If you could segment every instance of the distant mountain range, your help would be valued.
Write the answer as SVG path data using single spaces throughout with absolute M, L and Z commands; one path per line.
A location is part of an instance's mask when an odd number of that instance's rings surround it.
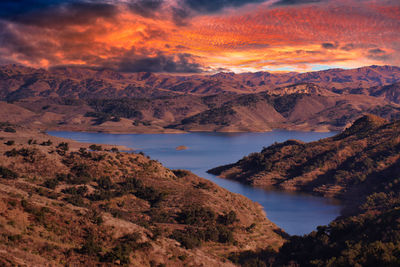
M 221 73 L 210 75 L 177 76 L 164 74 L 142 73 L 120 73 L 109 70 L 94 70 L 82 68 L 74 68 L 66 67 L 47 70 L 30 68 L 14 65 L 0 66 L 0 99 L 12 101 L 35 96 L 88 98 L 99 97 L 105 98 L 126 97 L 144 97 L 173 94 L 185 94 L 208 95 L 222 93 L 231 93 L 240 94 L 267 91 L 296 84 L 311 83 L 336 93 L 361 92 L 360 88 L 378 87 L 393 84 L 400 81 L 400 68 L 391 66 L 372 66 L 353 69 L 334 69 L 304 73 L 291 72 L 285 73 L 278 73 L 262 72 L 237 74 L 233 73 Z
M 275 128 L 319 131 L 340 130 L 352 123 L 359 116 L 370 113 L 392 120 L 400 117 L 400 68 L 389 66 L 373 66 L 347 70 L 337 69 L 305 73 L 272 73 L 264 72 L 235 74 L 231 73 L 220 73 L 213 75 L 176 76 L 163 74 L 143 73 L 120 73 L 109 70 L 94 70 L 82 68 L 61 68 L 46 70 L 10 65 L 0 67 L 0 101 L 1 119 L 46 129 L 54 129 L 119 132 L 161 132 L 206 131 L 234 132 L 243 131 L 267 131 Z

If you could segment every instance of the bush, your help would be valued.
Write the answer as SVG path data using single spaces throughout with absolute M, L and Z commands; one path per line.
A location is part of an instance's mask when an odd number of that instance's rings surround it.
M 175 230 L 170 237 L 178 241 L 184 247 L 188 249 L 192 249 L 201 245 L 201 239 L 200 239 L 195 231 L 188 229 L 184 229 L 186 230 Z
M 105 262 L 109 262 L 113 263 L 118 260 L 120 264 L 125 265 L 130 263 L 130 254 L 132 250 L 132 249 L 128 244 L 120 243 L 115 246 L 112 250 L 108 252 L 102 257 L 101 261 Z
M 203 225 L 207 224 L 212 223 L 215 221 L 216 215 L 211 209 L 204 207 L 188 207 L 180 212 L 177 217 L 177 221 L 184 224 L 193 225 Z
M 49 179 L 44 182 L 44 186 L 50 189 L 55 189 L 56 187 L 59 183 L 60 182 L 56 179 Z
M 48 146 L 52 145 L 52 141 L 50 140 L 43 142 L 39 145 L 44 146 Z
M 5 129 L 4 127 L 4 132 L 16 133 L 16 130 L 14 128 L 10 127 L 6 127 Z
M 98 252 L 99 254 L 101 251 L 101 247 L 99 246 L 99 242 L 96 242 L 96 241 L 93 234 L 91 232 L 82 246 L 79 251 L 80 253 L 92 256 L 98 256 Z
M 102 146 L 101 145 L 97 145 L 93 144 L 89 146 L 89 150 L 90 149 L 94 151 L 102 151 Z
M 223 243 L 230 243 L 234 242 L 233 232 L 228 227 L 221 225 L 217 225 L 218 235 L 218 242 Z
M 104 189 L 108 190 L 106 189 L 111 189 L 113 188 L 113 184 L 110 178 L 108 176 L 106 177 L 102 177 L 97 180 L 97 183 L 100 188 Z
M 237 219 L 237 216 L 235 212 L 233 211 L 231 211 L 227 214 L 223 215 L 219 215 L 217 220 L 218 222 L 219 223 L 225 225 L 230 225 L 234 223 Z
M 66 154 L 66 153 L 69 149 L 69 143 L 65 142 L 62 142 L 58 144 L 56 148 L 57 148 L 57 153 L 62 156 Z
M 18 178 L 18 174 L 11 170 L 5 167 L 0 166 L 0 177 L 6 179 L 14 179 Z
M 62 192 L 66 194 L 77 195 L 84 196 L 84 195 L 88 190 L 87 186 L 81 186 L 77 187 L 71 186 L 73 187 L 69 187 L 62 190 Z
M 139 187 L 141 188 L 137 188 L 136 192 L 133 194 L 137 197 L 145 200 L 149 202 L 150 202 L 151 206 L 153 206 L 157 204 L 163 200 L 167 194 L 165 192 L 161 192 L 157 190 L 152 187 Z
M 177 170 L 172 170 L 173 174 L 174 173 L 176 177 L 181 178 L 182 178 L 189 175 L 190 173 L 190 172 L 186 170 L 176 169 Z
M 84 199 L 84 198 L 79 195 L 72 195 L 70 196 L 64 197 L 63 200 L 75 206 L 85 207 L 86 205 Z
M 82 164 L 77 164 L 72 167 L 71 170 L 72 173 L 76 176 L 71 178 L 73 179 L 69 181 L 72 183 L 75 184 L 85 184 L 91 181 L 92 179 L 92 178 L 89 172 L 89 167 L 87 164 L 81 163 Z
M 10 140 L 4 143 L 4 144 L 8 146 L 11 146 L 15 144 L 15 141 L 14 140 Z

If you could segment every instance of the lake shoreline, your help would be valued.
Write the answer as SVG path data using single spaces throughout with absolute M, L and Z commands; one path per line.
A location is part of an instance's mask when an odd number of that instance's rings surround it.
M 169 134 L 120 134 L 69 132 L 48 132 L 48 134 L 73 140 L 79 142 L 103 144 L 116 144 L 132 148 L 137 152 L 142 151 L 153 159 L 160 161 L 163 165 L 171 169 L 186 169 L 234 193 L 240 194 L 260 204 L 264 209 L 269 219 L 290 234 L 299 235 L 306 234 L 314 230 L 316 226 L 328 224 L 337 217 L 341 215 L 342 206 L 338 203 L 329 199 L 300 192 L 270 191 L 263 189 L 241 184 L 236 181 L 230 181 L 206 173 L 207 168 L 217 165 L 232 162 L 249 153 L 260 150 L 264 147 L 276 141 L 280 142 L 295 138 L 311 141 L 333 135 L 333 133 L 297 132 L 280 130 L 264 133 L 240 133 L 236 134 L 226 133 L 188 133 L 183 135 Z M 190 147 L 190 149 L 177 151 L 175 148 L 182 145 Z

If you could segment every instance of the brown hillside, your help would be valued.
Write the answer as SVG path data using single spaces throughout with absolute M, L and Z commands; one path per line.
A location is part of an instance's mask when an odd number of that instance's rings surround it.
M 96 265 L 113 266 L 119 265 L 142 266 L 202 266 L 234 266 L 226 257 L 232 252 L 271 246 L 278 249 L 284 239 L 277 233 L 281 230 L 267 220 L 261 206 L 239 195 L 231 193 L 204 179 L 198 177 L 187 171 L 172 171 L 163 167 L 160 163 L 140 154 L 121 153 L 115 148 L 69 142 L 6 123 L 1 123 L 0 131 L 0 264 L 6 266 L 19 265 L 40 266 L 49 264 L 53 266 L 82 265 L 92 266 Z
M 400 68 L 389 66 L 372 66 L 355 69 L 334 69 L 304 73 L 272 73 L 264 72 L 236 74 L 232 73 L 220 73 L 213 75 L 178 76 L 162 74 L 142 73 L 120 73 L 109 70 L 94 70 L 82 68 L 72 68 L 66 67 L 47 70 L 35 69 L 14 65 L 0 66 L 0 100 L 12 101 L 35 97 L 99 98 L 136 97 L 150 97 L 182 94 L 209 95 L 223 93 L 245 94 L 271 90 L 275 88 L 280 88 L 297 84 L 311 83 L 332 91 L 338 90 L 364 88 L 389 85 L 400 81 Z
M 219 167 L 209 171 L 224 178 L 237 180 L 247 184 L 266 187 L 272 186 L 288 190 L 306 191 L 326 196 L 335 196 L 349 198 L 355 198 L 361 194 L 365 196 L 365 191 L 370 191 L 379 184 L 374 180 L 381 173 L 383 177 L 399 167 L 400 157 L 400 121 L 389 123 L 383 119 L 369 114 L 359 119 L 349 128 L 342 133 L 335 136 L 306 144 L 295 140 L 279 143 L 263 149 L 260 153 L 253 153 L 233 164 Z

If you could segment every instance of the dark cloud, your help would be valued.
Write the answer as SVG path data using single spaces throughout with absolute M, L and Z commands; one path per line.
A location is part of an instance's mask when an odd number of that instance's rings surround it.
M 374 48 L 376 49 L 371 49 L 367 52 L 369 52 L 369 54 L 375 55 L 379 55 L 384 54 L 387 52 L 379 48 Z
M 67 0 L 53 0 L 55 1 L 47 0 L 17 0 L 13 1 L 0 1 L 0 18 L 8 20 L 12 20 L 19 17 L 33 12 L 52 7 L 62 4 L 72 2 Z
M 390 55 L 384 50 L 379 48 L 376 48 L 368 50 L 367 55 L 368 58 L 376 60 L 385 61 L 386 61 L 390 59 Z
M 8 15 L 3 14 L 2 18 L 5 20 L 22 24 L 37 26 L 45 28 L 51 28 L 64 27 L 70 25 L 85 25 L 93 23 L 97 18 L 111 18 L 115 16 L 117 12 L 117 7 L 111 4 L 103 3 L 78 2 L 76 1 L 38 1 L 43 4 L 36 6 L 28 6 L 34 1 L 20 1 L 26 3 L 27 6 L 20 10 L 17 10 L 18 5 L 10 5 Z M 0 6 L 5 4 L 2 2 Z
M 322 43 L 321 46 L 322 48 L 327 49 L 334 49 L 338 48 L 338 44 L 336 43 Z
M 346 44 L 339 49 L 346 51 L 350 51 L 354 49 L 355 47 L 355 45 L 351 43 L 347 44 Z
M 175 24 L 179 26 L 184 26 L 188 24 L 188 19 L 189 19 L 192 12 L 188 8 L 184 7 L 172 7 L 172 17 Z
M 148 57 L 131 53 L 120 58 L 114 64 L 113 68 L 123 72 L 156 72 L 179 73 L 199 73 L 204 71 L 201 65 L 197 63 L 193 56 L 189 54 L 166 55 L 160 52 L 156 56 L 152 57 Z
M 296 50 L 296 54 L 300 55 L 303 54 L 315 55 L 323 53 L 321 51 L 307 50 Z
M 157 11 L 161 9 L 163 2 L 164 4 L 164 0 L 138 0 L 136 1 L 132 1 L 134 2 L 128 4 L 129 9 L 135 13 L 145 17 L 153 17 L 155 16 Z
M 45 57 L 50 58 L 53 54 L 52 44 L 45 40 L 39 39 L 32 41 L 31 37 L 28 32 L 20 32 L 17 27 L 13 27 L 8 24 L 4 22 L 0 22 L 0 46 L 6 55 L 0 53 L 0 57 L 5 57 L 10 54 L 18 54 L 18 59 L 27 60 L 34 63 L 39 59 Z
M 327 0 L 280 0 L 276 2 L 273 4 L 278 6 L 285 5 L 298 5 L 302 4 L 317 3 L 322 2 Z
M 182 0 L 182 1 L 185 5 L 191 9 L 196 12 L 205 13 L 210 13 L 217 12 L 224 8 L 229 7 L 238 7 L 242 6 L 246 4 L 255 3 L 261 3 L 267 1 L 265 0 Z

